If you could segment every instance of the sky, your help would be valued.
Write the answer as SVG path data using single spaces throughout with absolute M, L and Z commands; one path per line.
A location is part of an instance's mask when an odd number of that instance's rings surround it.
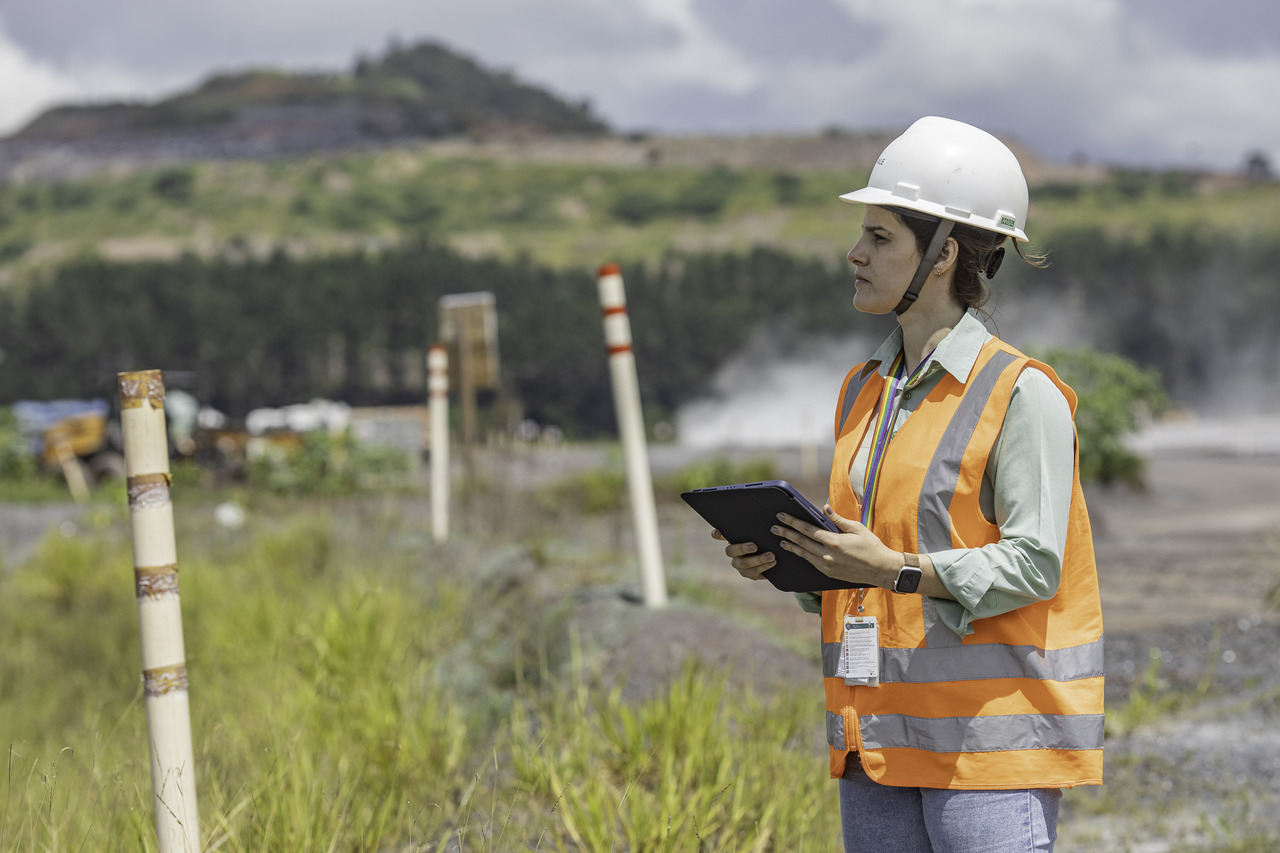
M 1022 142 L 1044 158 L 1147 167 L 1239 169 L 1249 153 L 1260 151 L 1280 167 L 1280 2 L 1273 0 L 531 0 L 17 0 L 0 0 L 0 135 L 10 134 L 53 104 L 149 99 L 191 88 L 212 73 L 264 67 L 298 71 L 344 71 L 361 55 L 376 56 L 392 41 L 434 40 L 573 101 L 585 100 L 616 130 L 687 134 L 808 133 L 834 127 L 893 132 L 923 115 L 950 116 Z

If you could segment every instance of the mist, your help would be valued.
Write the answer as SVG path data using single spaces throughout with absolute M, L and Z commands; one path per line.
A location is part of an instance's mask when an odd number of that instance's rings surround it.
M 842 383 L 849 370 L 872 354 L 881 341 L 864 334 L 813 340 L 795 346 L 762 333 L 740 352 L 728 359 L 713 376 L 711 395 L 682 406 L 677 412 L 676 425 L 680 446 L 690 449 L 828 446 L 833 442 L 833 411 Z M 885 335 L 893 327 L 886 324 Z
M 870 357 L 894 327 L 887 317 L 879 336 L 863 333 L 834 338 L 806 339 L 802 344 L 762 334 L 725 361 L 712 378 L 710 394 L 680 407 L 675 418 L 679 445 L 686 450 L 805 448 L 823 449 L 832 446 L 833 414 L 842 382 L 850 369 Z M 1195 349 L 1207 378 L 1203 383 L 1166 382 L 1171 409 L 1129 438 L 1129 444 L 1144 452 L 1213 451 L 1242 455 L 1280 453 L 1280 347 L 1274 339 L 1237 335 L 1187 308 L 1186 324 L 1202 324 L 1203 330 L 1185 345 Z M 1101 310 L 1075 293 L 1035 291 L 995 295 L 983 319 L 989 330 L 1014 346 L 1033 355 L 1057 349 L 1089 348 L 1114 353 L 1109 330 L 1098 318 Z

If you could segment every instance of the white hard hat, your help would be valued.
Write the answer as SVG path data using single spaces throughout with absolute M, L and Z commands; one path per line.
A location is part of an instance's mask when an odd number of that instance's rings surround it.
M 997 138 L 979 128 L 954 120 L 932 116 L 919 119 L 886 147 L 871 172 L 867 187 L 839 196 L 847 202 L 904 208 L 1007 235 L 1022 242 L 1028 239 L 1021 226 L 1025 224 L 1028 207 L 1028 186 L 1015 155 Z

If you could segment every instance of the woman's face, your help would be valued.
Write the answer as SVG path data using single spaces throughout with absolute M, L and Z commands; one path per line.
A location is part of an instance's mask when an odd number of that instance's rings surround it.
M 921 257 L 914 234 L 886 208 L 868 205 L 864 219 L 861 237 L 848 254 L 848 259 L 856 268 L 854 305 L 860 311 L 871 314 L 884 314 L 893 311 L 901 299 L 917 270 Z

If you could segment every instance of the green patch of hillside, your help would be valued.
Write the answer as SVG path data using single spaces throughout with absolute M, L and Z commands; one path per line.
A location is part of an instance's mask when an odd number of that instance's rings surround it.
M 389 247 L 428 234 L 471 257 L 526 258 L 555 267 L 591 268 L 604 261 L 645 261 L 670 253 L 709 250 L 745 252 L 760 245 L 839 263 L 854 237 L 862 209 L 838 202 L 835 196 L 865 179 L 865 173 L 756 167 L 536 161 L 537 143 L 530 142 L 526 158 L 489 155 L 480 147 L 421 144 L 376 152 L 321 154 L 275 161 L 212 161 L 103 174 L 81 181 L 0 185 L 0 282 L 20 280 L 31 272 L 88 252 L 112 259 L 173 258 L 190 251 L 208 257 L 230 252 L 266 254 L 280 246 L 307 253 L 323 253 L 360 247 Z M 1052 249 L 1056 233 L 1088 227 L 1140 239 L 1161 228 L 1201 228 L 1210 232 L 1265 237 L 1280 230 L 1280 184 L 1117 173 L 1107 181 L 1034 186 L 1029 231 L 1039 244 Z
M 607 260 L 639 260 L 681 250 L 717 249 L 746 251 L 755 245 L 790 245 L 807 254 L 831 254 L 856 223 L 853 207 L 833 202 L 836 189 L 850 183 L 849 175 L 673 166 L 648 168 L 526 163 L 440 153 L 422 145 L 389 152 L 315 156 L 280 162 L 205 162 L 54 184 L 25 184 L 0 187 L 0 265 L 13 278 L 83 253 L 99 253 L 110 259 L 173 258 L 188 250 L 205 256 L 245 250 L 269 251 L 280 244 L 318 254 L 359 245 L 389 246 L 425 233 L 454 244 L 462 253 L 512 259 L 523 255 L 553 266 L 593 266 Z

